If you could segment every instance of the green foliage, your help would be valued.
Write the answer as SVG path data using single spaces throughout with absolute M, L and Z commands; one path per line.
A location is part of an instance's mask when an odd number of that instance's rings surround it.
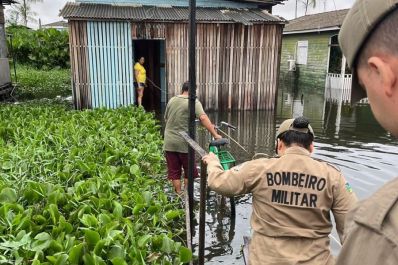
M 21 26 L 11 26 L 7 28 L 7 33 L 12 34 L 12 43 L 10 43 L 10 39 L 8 37 L 8 46 L 11 53 L 11 57 L 16 57 L 17 63 L 28 64 L 40 69 L 67 68 L 69 67 L 69 41 L 68 32 L 64 31 L 59 31 L 55 29 L 46 29 L 34 30 Z
M 17 79 L 18 83 L 16 91 L 16 95 L 18 99 L 22 100 L 29 99 L 36 99 L 45 98 L 52 99 L 58 96 L 68 96 L 72 94 L 70 80 L 70 69 L 64 69 L 40 70 L 30 67 L 22 66 L 18 65 L 17 68 Z M 12 75 L 13 79 L 14 77 L 13 73 Z
M 129 107 L 112 110 L 99 109 L 80 112 L 67 110 L 61 105 L 56 106 L 29 103 L 21 105 L 3 105 L 0 110 L 0 264 L 112 264 L 116 265 L 133 264 L 179 264 L 192 260 L 192 253 L 176 240 L 183 232 L 184 211 L 178 209 L 179 202 L 171 200 L 164 191 L 167 184 L 166 180 L 161 176 L 164 170 L 161 148 L 162 143 L 159 126 L 152 116 L 140 109 Z M 145 139 L 152 139 L 148 143 Z
M 29 56 L 31 52 L 32 48 L 32 41 L 34 38 L 34 31 L 27 27 L 23 26 L 19 26 L 13 25 L 15 26 L 10 26 L 6 28 L 7 34 L 12 34 L 12 43 L 10 42 L 11 38 L 7 38 L 7 43 L 10 57 L 15 57 L 19 63 L 29 63 Z

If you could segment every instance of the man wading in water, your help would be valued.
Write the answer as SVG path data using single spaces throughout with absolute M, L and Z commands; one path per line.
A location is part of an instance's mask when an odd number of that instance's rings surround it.
M 361 0 L 356 2 L 346 17 L 339 36 L 339 40 L 342 50 L 353 72 L 352 98 L 353 102 L 368 96 L 371 107 L 375 117 L 385 129 L 391 132 L 394 136 L 398 136 L 398 0 Z M 398 265 L 398 177 L 384 186 L 368 199 L 360 203 L 353 211 L 348 214 L 346 226 L 346 242 L 337 261 L 339 265 Z M 360 83 L 365 88 L 361 88 Z
M 164 118 L 166 123 L 164 137 L 164 149 L 167 163 L 168 179 L 171 180 L 176 193 L 181 194 L 181 183 L 182 167 L 184 170 L 184 175 L 185 187 L 188 183 L 188 144 L 180 134 L 181 131 L 186 132 L 188 131 L 188 123 L 189 111 L 188 107 L 189 103 L 189 82 L 185 82 L 182 87 L 181 95 L 171 98 L 166 107 Z M 203 109 L 202 105 L 198 99 L 196 99 L 195 106 L 195 112 L 196 118 L 198 118 L 203 126 L 210 132 L 215 139 L 220 139 L 222 138 L 216 131 L 213 125 Z M 194 177 L 198 177 L 198 173 L 195 165 L 194 172 Z
M 344 222 L 346 214 L 356 202 L 356 197 L 340 171 L 326 162 L 314 160 L 310 156 L 314 149 L 313 143 L 314 133 L 307 119 L 302 117 L 284 121 L 278 130 L 276 148 L 279 158 L 252 160 L 227 171 L 223 170 L 217 157 L 211 153 L 203 158 L 204 162 L 208 165 L 208 184 L 211 189 L 223 195 L 230 196 L 248 193 L 253 193 L 253 211 L 251 219 L 253 234 L 249 252 L 249 260 L 251 265 L 266 265 L 270 264 L 281 265 L 297 264 L 326 265 L 334 264 L 334 259 L 331 255 L 329 235 L 333 229 L 329 211 L 333 211 L 337 230 L 341 240 L 343 234 Z

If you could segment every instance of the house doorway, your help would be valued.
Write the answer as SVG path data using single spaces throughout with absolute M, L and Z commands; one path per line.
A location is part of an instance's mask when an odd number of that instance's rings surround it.
M 142 104 L 146 111 L 154 112 L 158 115 L 160 115 L 166 103 L 167 99 L 166 77 L 165 64 L 165 40 L 133 40 L 133 44 L 134 64 L 142 57 L 146 58 L 144 66 L 146 70 L 147 80 L 147 86 L 144 91 L 143 102 Z M 137 93 L 136 91 L 135 99 L 137 99 Z
M 329 52 L 329 58 L 328 73 L 339 74 L 341 74 L 342 68 L 343 55 L 338 42 L 338 35 L 335 35 L 330 38 L 330 42 L 329 47 L 330 47 Z M 351 70 L 349 68 L 348 64 L 346 64 L 346 74 L 350 74 Z

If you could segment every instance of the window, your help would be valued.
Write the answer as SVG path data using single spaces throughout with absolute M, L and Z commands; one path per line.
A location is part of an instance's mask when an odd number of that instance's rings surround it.
M 298 41 L 297 44 L 297 64 L 307 65 L 308 47 L 308 41 Z

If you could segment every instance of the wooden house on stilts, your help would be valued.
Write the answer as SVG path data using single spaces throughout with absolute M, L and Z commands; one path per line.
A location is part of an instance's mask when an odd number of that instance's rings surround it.
M 170 98 L 180 92 L 183 83 L 188 80 L 188 37 L 189 1 L 177 0 L 77 0 L 73 3 L 69 3 L 61 10 L 61 14 L 69 23 L 73 95 L 76 109 L 104 107 L 115 108 L 124 105 L 134 104 L 136 97 L 133 82 L 133 64 L 141 56 L 145 57 L 145 65 L 148 77 L 156 86 L 150 83 L 144 94 L 144 105 L 149 109 L 158 109 Z M 196 66 L 198 97 L 206 109 L 223 110 L 248 109 L 273 109 L 275 105 L 278 83 L 282 33 L 285 21 L 278 17 L 272 15 L 272 7 L 285 0 L 250 0 L 244 1 L 222 0 L 197 0 L 197 68 Z

